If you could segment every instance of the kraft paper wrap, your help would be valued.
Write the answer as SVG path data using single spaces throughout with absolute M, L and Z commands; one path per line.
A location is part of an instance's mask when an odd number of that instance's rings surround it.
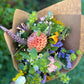
M 53 13 L 55 18 L 58 20 L 62 21 L 65 25 L 65 26 L 69 26 L 71 31 L 69 36 L 67 37 L 65 41 L 63 41 L 64 45 L 64 46 L 66 49 L 70 49 L 75 50 L 75 51 L 79 49 L 83 52 L 84 52 L 84 24 L 83 26 L 84 20 L 84 15 L 81 15 L 81 0 L 66 0 L 61 2 L 60 2 L 44 9 L 39 11 L 37 14 L 38 14 L 38 18 L 46 15 L 48 11 L 54 12 Z M 13 23 L 12 28 L 10 31 L 14 33 L 15 35 L 17 31 L 16 28 L 18 25 L 19 24 L 22 22 L 26 22 L 29 14 L 28 13 L 18 9 L 16 9 L 14 15 Z M 16 47 L 14 43 L 13 39 L 10 38 L 7 34 L 8 33 L 4 33 L 4 36 L 8 46 L 9 50 L 10 51 L 13 63 L 15 69 L 18 71 L 17 64 L 18 64 L 15 59 L 14 56 L 13 56 L 16 51 L 15 49 Z M 67 73 L 68 72 L 75 68 L 75 67 L 79 62 L 82 56 L 81 54 L 80 56 L 78 56 L 77 60 L 73 62 L 72 63 L 72 68 L 68 70 L 63 70 L 62 68 L 61 72 Z

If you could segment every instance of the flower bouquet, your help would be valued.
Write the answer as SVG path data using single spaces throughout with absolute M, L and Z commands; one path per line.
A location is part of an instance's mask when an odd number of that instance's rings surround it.
M 80 0 L 74 1 L 76 0 L 65 0 L 56 4 L 46 8 L 36 13 L 37 12 L 32 12 L 32 14 L 30 14 L 21 10 L 16 9 L 14 16 L 12 29 L 10 30 L 9 30 L 2 26 L 0 26 L 1 29 L 5 31 L 4 36 L 11 54 L 12 59 L 14 67 L 19 73 L 13 78 L 13 84 L 39 84 L 47 82 L 57 78 L 61 80 L 64 83 L 69 83 L 70 78 L 64 74 L 70 71 L 75 68 L 75 67 L 79 62 L 82 56 L 80 51 L 80 49 L 83 53 L 84 49 L 84 46 L 83 48 L 84 42 L 83 43 L 84 39 L 84 25 L 83 27 L 84 20 L 84 16 L 82 15 L 81 14 L 81 2 Z M 53 11 L 52 12 L 48 12 L 48 9 L 49 11 Z
M 13 31 L 9 31 L 9 30 L 2 26 L 0 26 L 2 30 L 4 30 L 13 40 L 10 39 L 11 43 L 12 42 L 11 46 L 15 45 L 13 46 L 15 47 L 11 47 L 11 51 L 14 51 L 12 52 L 11 53 L 13 61 L 15 67 L 19 72 L 13 79 L 13 80 L 15 83 L 16 84 L 42 84 L 48 81 L 52 80 L 56 78 L 60 79 L 63 83 L 67 83 L 68 84 L 70 79 L 69 76 L 66 76 L 65 72 L 67 72 L 71 70 L 76 66 L 75 64 L 77 63 L 76 59 L 78 59 L 78 55 L 82 54 L 81 53 L 81 51 L 77 48 L 72 47 L 74 46 L 74 41 L 72 45 L 68 44 L 68 42 L 72 42 L 70 38 L 68 38 L 69 36 L 70 31 L 71 31 L 69 27 L 64 25 L 61 21 L 56 19 L 59 16 L 54 16 L 52 12 L 48 11 L 48 14 L 43 16 L 39 18 L 37 14 L 37 12 L 33 11 L 32 14 L 26 15 L 28 16 L 27 18 L 23 17 L 25 20 L 18 23 L 16 21 L 15 25 L 17 24 L 17 25 L 14 29 Z M 70 16 L 65 16 L 69 19 L 71 19 Z M 68 40 L 66 43 L 66 36 Z M 62 19 L 63 21 L 63 18 Z M 69 45 L 66 45 L 67 44 Z M 9 48 L 10 50 L 10 47 Z

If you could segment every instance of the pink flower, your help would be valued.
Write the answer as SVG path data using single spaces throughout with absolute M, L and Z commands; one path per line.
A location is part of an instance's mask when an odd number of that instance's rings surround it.
M 47 57 L 49 58 L 47 59 L 51 61 L 51 63 L 57 62 L 56 61 L 53 57 L 49 56 L 51 57 Z
M 47 66 L 49 66 L 48 70 L 50 73 L 56 70 L 57 69 L 57 65 L 56 67 L 53 63 L 51 63 Z
M 52 57 L 51 56 L 47 58 L 51 61 L 50 64 L 47 65 L 48 67 L 49 65 L 48 70 L 50 73 L 56 70 L 57 69 L 57 65 L 56 67 L 53 63 L 57 61 Z
M 41 17 L 40 20 L 43 21 L 45 20 L 45 17 Z

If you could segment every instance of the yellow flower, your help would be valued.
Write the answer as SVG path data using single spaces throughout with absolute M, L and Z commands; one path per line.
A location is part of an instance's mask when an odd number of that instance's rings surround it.
M 57 36 L 58 37 L 59 36 L 58 32 L 55 32 L 55 35 L 48 37 L 51 38 L 56 42 L 53 44 L 56 44 L 58 40 Z
M 19 78 L 17 77 L 23 76 L 21 75 L 25 75 L 24 74 L 22 70 L 19 70 L 19 73 L 11 80 L 15 81 Z
M 57 20 L 54 18 L 51 19 L 55 22 L 55 23 L 63 26 L 64 28 L 65 26 L 61 21 Z

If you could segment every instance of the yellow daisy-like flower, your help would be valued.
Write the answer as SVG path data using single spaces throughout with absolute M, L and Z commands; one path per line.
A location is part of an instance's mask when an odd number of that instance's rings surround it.
M 54 18 L 51 19 L 55 22 L 55 23 L 63 26 L 64 28 L 65 26 L 61 21 L 57 20 Z
M 53 44 L 56 44 L 58 40 L 57 36 L 58 37 L 59 36 L 58 32 L 55 32 L 55 35 L 48 37 L 51 38 L 56 42 Z
M 11 80 L 15 81 L 19 78 L 18 77 L 25 75 L 24 74 L 22 70 L 19 70 L 19 73 Z

